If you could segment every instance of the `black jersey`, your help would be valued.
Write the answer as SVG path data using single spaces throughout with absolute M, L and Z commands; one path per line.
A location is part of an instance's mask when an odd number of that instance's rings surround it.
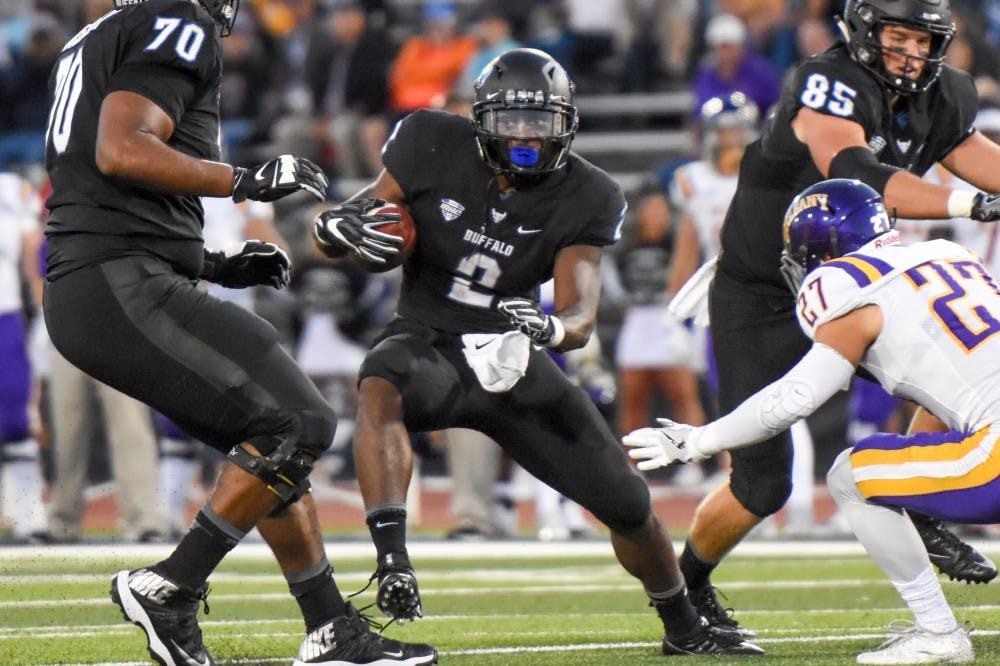
M 977 108 L 977 95 L 970 75 L 945 65 L 938 80 L 925 91 L 902 97 L 891 107 L 891 93 L 851 57 L 842 43 L 798 66 L 788 80 L 775 111 L 767 119 L 760 138 L 748 147 L 741 162 L 738 187 L 723 225 L 720 268 L 755 291 L 792 298 L 779 273 L 782 219 L 789 203 L 799 191 L 824 179 L 812 160 L 807 146 L 796 138 L 790 124 L 800 108 L 806 106 L 822 114 L 852 120 L 863 127 L 869 146 L 880 162 L 921 175 L 970 135 Z
M 556 256 L 563 248 L 574 245 L 607 246 L 618 240 L 626 205 L 620 188 L 606 173 L 571 152 L 565 166 L 535 184 L 504 193 L 498 189 L 496 176 L 480 157 L 471 119 L 445 112 L 421 110 L 411 114 L 397 125 L 383 151 L 384 166 L 400 185 L 417 228 L 416 250 L 404 265 L 403 283 L 397 313 L 447 332 L 499 332 L 512 329 L 508 319 L 494 309 L 497 297 L 516 296 L 538 297 L 538 286 L 552 276 Z
M 46 164 L 54 189 L 47 203 L 51 213 L 46 232 L 49 237 L 49 277 L 55 277 L 77 267 L 116 256 L 148 252 L 162 257 L 184 272 L 198 274 L 202 259 L 202 208 L 198 197 L 160 194 L 104 176 L 96 167 L 95 150 L 101 104 L 107 95 L 115 91 L 133 91 L 154 102 L 172 118 L 175 128 L 168 145 L 195 158 L 219 159 L 219 99 L 222 70 L 222 55 L 216 24 L 200 5 L 186 0 L 150 0 L 142 4 L 110 12 L 82 30 L 66 44 L 50 78 L 50 114 L 47 131 Z

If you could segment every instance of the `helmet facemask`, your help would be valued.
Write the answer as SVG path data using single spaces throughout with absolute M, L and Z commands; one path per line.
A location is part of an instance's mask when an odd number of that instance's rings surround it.
M 485 68 L 476 83 L 473 117 L 478 144 L 482 158 L 489 166 L 515 184 L 534 182 L 563 167 L 578 124 L 576 108 L 572 103 L 573 84 L 559 64 L 542 52 L 530 49 L 515 49 L 499 56 Z
M 946 0 L 939 4 L 918 0 L 911 0 L 895 15 L 879 5 L 886 4 L 886 0 L 849 0 L 845 13 L 845 18 L 839 22 L 839 26 L 855 59 L 897 94 L 906 95 L 925 90 L 939 77 L 947 50 L 955 33 L 954 25 L 951 21 L 951 14 Z M 883 31 L 889 26 L 897 26 L 928 33 L 932 42 L 927 53 L 922 55 L 907 54 L 882 44 Z M 885 52 L 895 52 L 907 58 L 907 65 L 911 60 L 922 63 L 921 73 L 915 79 L 890 72 L 885 65 Z

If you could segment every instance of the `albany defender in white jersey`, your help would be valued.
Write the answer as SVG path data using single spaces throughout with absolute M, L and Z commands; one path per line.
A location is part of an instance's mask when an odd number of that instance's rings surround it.
M 876 432 L 839 455 L 827 476 L 830 490 L 854 532 L 912 610 L 916 621 L 874 651 L 859 655 L 858 663 L 972 662 L 973 652 L 966 628 L 958 624 L 943 595 L 927 552 L 913 524 L 899 509 L 914 510 L 936 518 L 965 523 L 1000 523 L 1000 397 L 1000 288 L 973 252 L 944 239 L 903 247 L 877 192 L 856 180 L 833 179 L 809 187 L 793 200 L 785 217 L 782 274 L 795 293 L 798 322 L 814 344 L 801 361 L 779 379 L 750 397 L 727 416 L 700 428 L 661 419 L 661 428 L 638 429 L 625 438 L 640 469 L 650 469 L 678 461 L 691 461 L 765 440 L 812 412 L 847 384 L 859 364 L 896 396 L 914 401 L 937 419 L 922 418 L 938 431 L 903 435 Z
M 643 468 L 701 457 L 759 442 L 810 414 L 847 383 L 859 363 L 895 395 L 916 402 L 938 418 L 950 432 L 908 437 L 878 434 L 858 442 L 851 456 L 853 470 L 866 497 L 880 503 L 921 510 L 954 522 L 1000 522 L 1000 452 L 992 454 L 1000 422 L 1000 293 L 993 278 L 971 252 L 944 239 L 902 247 L 878 194 L 858 181 L 835 179 L 808 188 L 791 203 L 786 221 L 783 271 L 797 294 L 797 315 L 803 331 L 815 342 L 807 355 L 784 377 L 758 392 L 726 417 L 698 429 L 672 423 L 664 429 L 643 429 L 625 438 L 632 447 L 661 442 L 674 454 L 652 446 L 631 451 L 634 458 L 646 459 Z M 868 316 L 848 331 L 827 332 L 857 312 Z M 795 238 L 797 220 L 805 230 Z M 824 247 L 816 252 L 812 246 L 820 241 Z

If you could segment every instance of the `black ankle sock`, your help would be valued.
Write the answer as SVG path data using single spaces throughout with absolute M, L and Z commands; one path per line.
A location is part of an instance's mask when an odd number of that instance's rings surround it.
M 333 618 L 345 614 L 346 604 L 333 579 L 333 570 L 325 558 L 318 564 L 309 570 L 293 575 L 286 575 L 290 592 L 299 605 L 306 627 L 306 633 L 310 633 Z
M 406 510 L 400 505 L 384 505 L 371 510 L 366 516 L 366 521 L 380 562 L 387 553 L 399 553 L 406 554 Z
M 689 589 L 697 589 L 709 584 L 709 579 L 712 572 L 718 563 L 705 561 L 693 546 L 688 539 L 679 560 L 679 566 Z
M 667 636 L 673 639 L 684 638 L 692 634 L 700 625 L 699 616 L 689 600 L 686 586 L 682 584 L 679 590 L 666 592 L 661 594 L 647 593 L 651 600 L 651 604 L 656 610 L 663 623 Z
M 196 517 L 190 529 L 182 538 L 173 552 L 163 561 L 153 568 L 176 584 L 191 591 L 197 590 L 204 584 L 211 573 L 228 553 L 236 546 L 245 534 L 216 514 L 206 504 Z

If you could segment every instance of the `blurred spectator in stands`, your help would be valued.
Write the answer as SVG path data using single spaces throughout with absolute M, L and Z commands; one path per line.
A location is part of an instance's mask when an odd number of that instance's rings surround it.
M 956 4 L 953 16 L 956 27 L 956 34 L 946 56 L 947 63 L 970 73 L 975 80 L 980 99 L 989 103 L 995 103 L 1000 73 L 1000 47 L 987 38 L 986 23 L 981 13 L 968 6 Z
M 223 66 L 225 73 L 222 83 L 220 110 L 222 118 L 222 131 L 226 153 L 236 162 L 253 161 L 253 157 L 241 155 L 240 146 L 246 142 L 260 141 L 267 136 L 268 128 L 263 116 L 266 101 L 272 84 L 269 74 L 271 70 L 267 54 L 257 34 L 257 29 L 249 13 L 239 14 L 230 36 L 223 41 Z
M 32 21 L 28 37 L 19 51 L 14 53 L 10 64 L 0 72 L 0 127 L 5 134 L 0 142 L 0 164 L 25 164 L 40 163 L 44 161 L 44 132 L 46 127 L 48 102 L 47 83 L 54 64 L 67 37 L 53 17 L 47 14 L 38 14 Z
M 41 305 L 41 277 L 37 258 L 41 240 L 41 228 L 39 223 L 40 199 L 29 183 L 13 173 L 0 173 L 0 340 L 0 474 L 0 507 L 9 532 L 7 539 L 16 542 L 45 542 L 48 531 L 43 499 L 44 485 L 37 432 L 39 422 L 32 372 L 28 358 L 26 313 Z M 21 302 L 24 294 L 31 302 Z
M 583 92 L 604 91 L 618 76 L 622 68 L 620 59 L 615 59 L 627 28 L 624 0 L 562 0 L 566 8 L 569 28 L 574 37 L 574 44 L 572 56 L 566 67 L 573 77 L 579 90 Z
M 616 247 L 613 257 L 628 300 L 615 352 L 620 392 L 619 431 L 623 433 L 650 421 L 651 398 L 657 393 L 664 395 L 670 403 L 671 413 L 682 414 L 693 423 L 704 423 L 705 416 L 698 394 L 697 372 L 703 369 L 703 354 L 697 353 L 691 329 L 667 313 L 668 272 L 674 248 L 674 223 L 667 197 L 660 187 L 654 186 L 642 193 L 635 209 L 633 224 L 627 226 L 622 240 Z
M 746 28 L 740 19 L 730 14 L 720 14 L 709 20 L 705 33 L 705 40 L 711 51 L 707 61 L 699 67 L 694 84 L 696 110 L 700 109 L 705 102 L 714 97 L 725 96 L 735 91 L 743 92 L 764 114 L 777 101 L 780 91 L 780 78 L 763 57 L 748 45 Z
M 74 26 L 75 31 L 95 21 L 112 9 L 114 8 L 113 0 L 80 0 L 80 3 L 69 3 L 75 8 L 77 21 Z
M 315 111 L 315 137 L 332 146 L 333 155 L 319 161 L 338 176 L 348 178 L 371 178 L 381 170 L 380 150 L 387 136 L 388 72 L 395 50 L 384 30 L 371 23 L 361 0 L 334 0 L 327 15 L 317 22 L 309 40 L 306 58 L 305 76 Z
M 316 0 L 251 0 L 251 7 L 254 14 L 258 19 L 263 29 L 270 34 L 277 37 L 287 37 L 311 19 L 316 8 Z
M 800 59 L 811 57 L 822 53 L 835 43 L 835 37 L 828 22 L 818 18 L 805 18 L 797 24 L 796 35 L 796 49 Z
M 454 3 L 431 0 L 423 5 L 424 31 L 411 37 L 405 41 L 391 67 L 389 81 L 391 110 L 397 119 L 416 109 L 441 107 L 478 46 L 476 39 L 458 32 L 457 8 Z
M 474 36 L 478 41 L 478 47 L 467 64 L 454 88 L 455 91 L 470 95 L 474 89 L 474 83 L 486 65 L 505 51 L 522 46 L 512 38 L 511 23 L 498 1 L 490 0 L 479 9 L 474 28 Z
M 531 15 L 529 35 L 526 41 L 526 46 L 539 49 L 549 54 L 560 63 L 571 63 L 573 60 L 576 38 L 570 29 L 566 7 L 560 2 L 536 3 Z M 571 72 L 575 79 L 576 72 Z

